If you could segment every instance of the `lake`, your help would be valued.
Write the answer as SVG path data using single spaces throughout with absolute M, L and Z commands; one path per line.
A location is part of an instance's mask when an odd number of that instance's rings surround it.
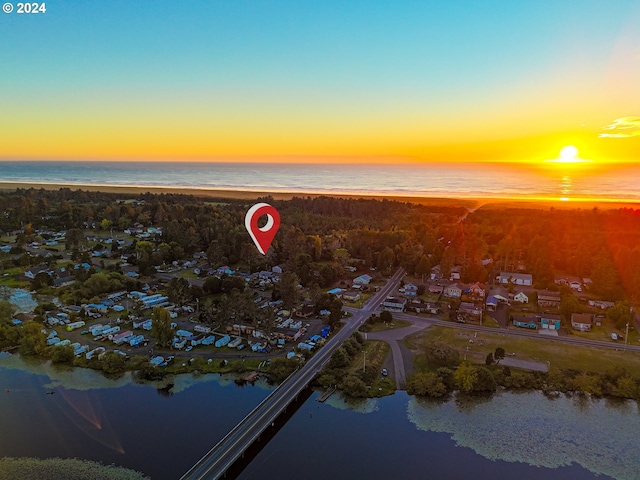
M 242 473 L 241 478 L 265 477 L 318 479 L 335 478 L 419 478 L 457 479 L 466 478 L 573 479 L 605 478 L 634 479 L 640 469 L 639 412 L 637 403 L 562 397 L 552 400 L 537 392 L 499 394 L 490 399 L 457 399 L 442 403 L 415 399 L 403 392 L 381 399 L 347 403 L 335 394 L 325 405 L 314 401 L 321 393 L 315 391 Z M 267 385 L 238 388 L 231 379 L 213 375 L 201 376 L 177 375 L 172 390 L 161 390 L 157 384 L 134 384 L 128 374 L 112 380 L 87 369 L 56 368 L 47 363 L 25 362 L 17 356 L 0 357 L 0 456 L 77 457 L 139 470 L 154 479 L 177 479 L 271 391 Z

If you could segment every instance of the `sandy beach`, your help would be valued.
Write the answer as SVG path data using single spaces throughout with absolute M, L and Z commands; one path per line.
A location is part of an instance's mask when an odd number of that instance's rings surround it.
M 160 194 L 175 194 L 190 195 L 214 199 L 251 200 L 263 197 L 270 196 L 277 200 L 289 200 L 294 197 L 311 197 L 330 196 L 340 198 L 386 199 L 427 205 L 450 206 L 463 206 L 470 209 L 485 208 L 535 208 L 580 209 L 603 208 L 608 209 L 629 208 L 640 209 L 640 202 L 615 200 L 589 199 L 571 199 L 567 202 L 556 199 L 534 198 L 484 198 L 464 197 L 460 198 L 417 196 L 384 195 L 340 194 L 319 193 L 254 191 L 173 187 L 155 187 L 96 185 L 58 184 L 39 183 L 35 184 L 16 182 L 0 182 L 0 191 L 13 191 L 17 189 L 31 189 L 58 190 L 62 188 L 68 188 L 72 190 L 96 191 L 126 195 L 137 195 L 145 193 Z

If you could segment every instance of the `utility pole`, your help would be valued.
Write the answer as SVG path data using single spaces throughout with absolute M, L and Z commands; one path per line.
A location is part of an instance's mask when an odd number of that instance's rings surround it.
M 366 368 L 366 350 L 364 351 L 363 364 L 363 372 L 365 372 Z
M 626 352 L 628 342 L 629 328 L 629 322 L 627 322 L 626 325 L 625 343 L 625 350 Z

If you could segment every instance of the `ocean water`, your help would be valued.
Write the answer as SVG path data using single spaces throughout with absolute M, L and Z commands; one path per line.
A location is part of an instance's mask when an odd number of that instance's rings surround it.
M 175 187 L 199 189 L 220 189 L 244 191 L 299 192 L 337 194 L 363 194 L 438 197 L 538 198 L 557 199 L 640 200 L 640 166 L 613 166 L 597 169 L 589 166 L 559 165 L 536 168 L 498 164 L 376 164 L 370 165 L 356 164 L 215 163 L 193 162 L 138 162 L 0 161 L 0 182 L 37 184 L 53 184 L 160 187 Z

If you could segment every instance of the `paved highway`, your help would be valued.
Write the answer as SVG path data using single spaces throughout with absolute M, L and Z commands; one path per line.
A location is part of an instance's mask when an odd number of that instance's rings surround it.
M 541 334 L 533 331 L 523 330 L 497 328 L 468 324 L 453 322 L 440 319 L 436 317 L 421 317 L 414 315 L 403 313 L 393 313 L 395 319 L 408 321 L 415 325 L 421 325 L 425 326 L 436 325 L 457 329 L 473 331 L 509 336 L 530 338 L 545 341 L 550 341 L 574 345 L 587 346 L 617 350 L 624 350 L 640 352 L 640 346 L 615 342 L 593 340 L 571 336 L 554 336 Z M 358 310 L 351 307 L 345 307 L 346 311 L 353 312 Z
M 183 480 L 204 479 L 216 479 L 221 477 L 242 455 L 246 450 L 276 419 L 280 414 L 312 380 L 317 375 L 336 349 L 355 331 L 359 328 L 362 324 L 384 299 L 388 295 L 393 292 L 404 275 L 404 270 L 398 269 L 383 288 L 366 302 L 363 309 L 356 309 L 343 328 L 338 332 L 300 369 L 295 372 L 282 383 L 182 477 Z

